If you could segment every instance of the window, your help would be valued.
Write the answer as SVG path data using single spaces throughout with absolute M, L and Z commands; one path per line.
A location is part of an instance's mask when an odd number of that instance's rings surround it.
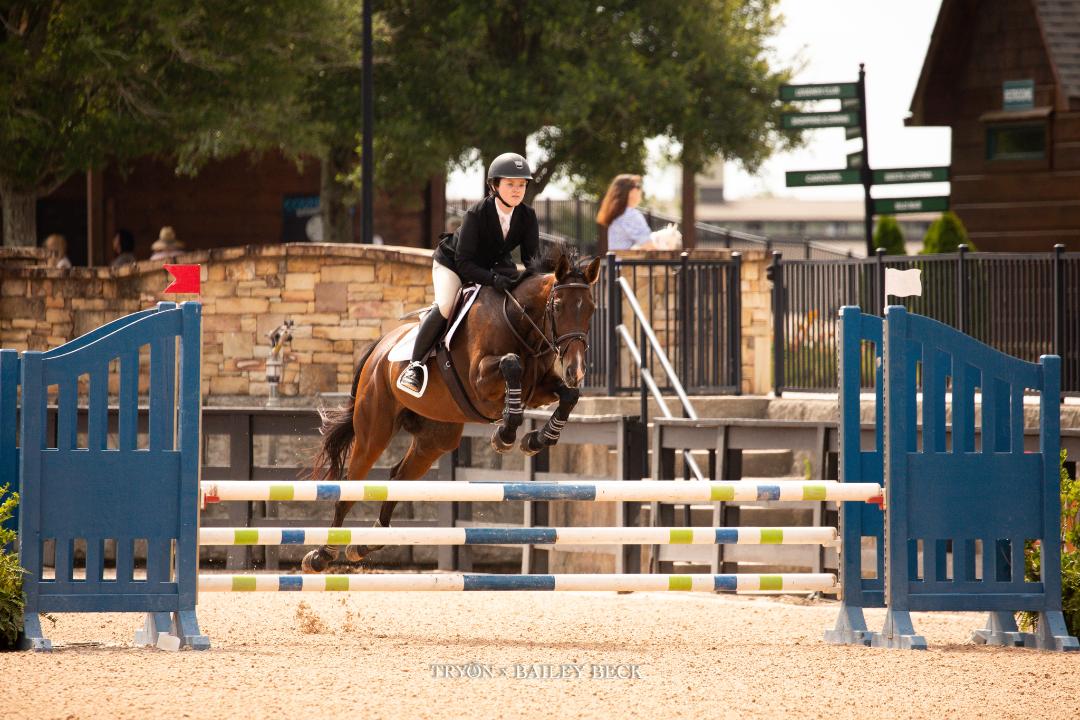
M 987 160 L 1021 160 L 1044 159 L 1046 152 L 1046 124 L 1041 124 L 991 126 L 987 128 L 986 155 Z

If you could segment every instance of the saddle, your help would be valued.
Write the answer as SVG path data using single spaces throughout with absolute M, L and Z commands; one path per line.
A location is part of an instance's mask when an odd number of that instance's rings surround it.
M 500 418 L 490 418 L 480 413 L 471 400 L 464 384 L 454 366 L 450 349 L 454 334 L 466 317 L 473 304 L 479 295 L 482 285 L 468 285 L 459 289 L 448 320 L 447 329 L 437 341 L 428 357 L 424 358 L 425 363 L 434 353 L 437 366 L 447 387 L 462 413 L 474 422 L 489 423 L 497 422 Z M 387 358 L 392 362 L 409 361 L 411 357 L 419 326 L 419 321 L 392 349 Z M 401 318 L 420 317 L 426 312 L 438 311 L 432 306 L 427 308 L 421 308 L 406 314 Z

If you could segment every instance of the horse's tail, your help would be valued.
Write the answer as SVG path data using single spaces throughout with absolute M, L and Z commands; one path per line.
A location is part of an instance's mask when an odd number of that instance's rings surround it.
M 358 383 L 362 371 L 380 340 L 375 340 L 364 352 L 357 366 L 350 390 L 350 396 L 348 404 L 335 409 L 319 409 L 321 423 L 320 433 L 323 437 L 319 452 L 315 459 L 312 480 L 337 480 L 342 477 L 345 467 L 345 460 L 355 436 L 353 419 Z

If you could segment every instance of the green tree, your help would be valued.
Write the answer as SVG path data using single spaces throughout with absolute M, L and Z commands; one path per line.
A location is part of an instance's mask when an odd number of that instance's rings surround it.
M 885 248 L 887 255 L 905 255 L 906 251 L 902 232 L 899 224 L 894 216 L 884 215 L 879 217 L 873 238 L 875 248 Z
M 284 0 L 196 0 L 180 3 L 169 0 L 58 0 L 8 3 L 0 11 L 0 152 L 0 195 L 3 207 L 4 245 L 32 245 L 36 243 L 35 203 L 77 173 L 147 155 L 177 157 L 181 167 L 194 168 L 204 159 L 230 152 L 242 136 L 246 147 L 271 146 L 282 138 L 278 120 L 297 116 L 289 107 L 303 99 L 300 90 L 334 17 L 328 0 L 299 4 Z
M 960 244 L 967 244 L 970 250 L 976 250 L 974 244 L 970 241 L 965 227 L 959 217 L 953 211 L 946 211 L 936 220 L 929 227 L 924 240 L 923 248 L 920 254 L 952 253 L 957 251 Z
M 615 173 L 643 170 L 646 138 L 663 134 L 681 143 L 683 159 L 700 165 L 720 153 L 754 168 L 778 146 L 794 141 L 796 134 L 780 134 L 777 88 L 791 73 L 774 67 L 765 47 L 777 29 L 772 0 L 712 0 L 690 3 L 675 0 L 619 1 L 599 5 L 569 0 L 550 0 L 544 3 L 495 0 L 387 0 L 380 13 L 389 40 L 376 71 L 378 163 L 382 177 L 419 178 L 444 169 L 446 159 L 464 164 L 508 150 L 523 152 L 530 137 L 541 148 L 529 197 L 539 194 L 554 177 L 567 178 L 594 192 L 602 189 Z

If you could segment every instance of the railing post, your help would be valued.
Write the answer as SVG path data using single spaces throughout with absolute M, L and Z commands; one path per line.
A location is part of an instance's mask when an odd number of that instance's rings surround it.
M 690 316 L 689 255 L 685 251 L 680 254 L 679 307 L 678 317 L 679 321 L 679 367 L 680 379 L 684 387 L 689 387 L 689 380 Z
M 732 361 L 731 378 L 735 395 L 741 395 L 741 273 L 742 257 L 740 252 L 733 252 L 731 256 L 733 264 L 729 285 L 729 326 L 730 332 L 729 343 Z
M 616 327 L 620 324 L 621 304 L 617 279 L 618 275 L 618 269 L 615 252 L 608 251 L 606 258 L 606 271 L 608 312 L 607 339 L 607 394 L 613 396 L 617 392 L 619 372 L 619 348 Z
M 644 324 L 640 327 L 639 340 L 639 355 L 640 359 L 639 368 L 640 394 L 640 413 L 641 421 L 647 428 L 648 420 L 648 389 L 645 378 L 645 374 L 648 364 L 646 355 L 649 349 L 649 343 Z
M 961 332 L 967 333 L 967 273 L 965 259 L 970 247 L 966 244 L 961 244 L 958 246 L 957 269 L 957 286 L 956 303 L 957 329 Z
M 785 384 L 784 368 L 784 323 L 785 313 L 783 269 L 782 262 L 782 252 L 772 252 L 772 261 L 768 269 L 768 276 L 772 283 L 773 340 L 774 393 L 776 397 L 782 396 L 782 391 Z
M 574 205 L 574 211 L 575 241 L 579 246 L 582 244 L 584 237 L 584 232 L 583 217 L 581 209 L 581 201 L 579 196 L 575 196 L 573 201 Z
M 877 248 L 876 250 L 877 288 L 877 302 L 881 304 L 877 307 L 877 315 L 884 317 L 887 300 L 885 292 L 885 266 L 884 261 L 886 253 L 886 248 Z
M 1065 320 L 1064 256 L 1065 244 L 1054 244 L 1053 279 L 1054 326 L 1053 331 L 1053 354 L 1062 357 L 1063 365 L 1065 360 L 1063 351 Z

